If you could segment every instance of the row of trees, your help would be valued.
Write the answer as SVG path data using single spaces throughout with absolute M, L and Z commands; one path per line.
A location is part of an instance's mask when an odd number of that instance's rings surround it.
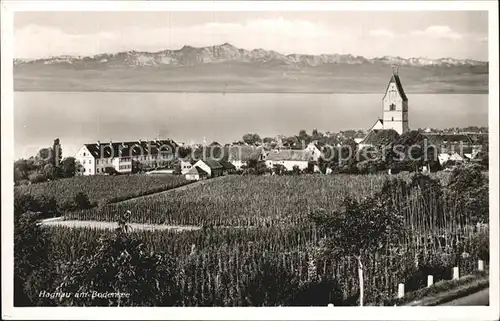
M 52 147 L 49 147 L 40 149 L 36 156 L 32 156 L 27 159 L 20 159 L 14 162 L 14 180 L 15 184 L 19 184 L 36 183 L 63 178 L 73 177 L 77 171 L 75 158 L 71 157 L 62 158 L 62 149 L 59 139 L 55 139 Z

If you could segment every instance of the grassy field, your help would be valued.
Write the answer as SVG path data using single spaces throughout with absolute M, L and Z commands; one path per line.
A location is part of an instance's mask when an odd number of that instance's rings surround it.
M 190 183 L 182 176 L 160 175 L 124 175 L 122 176 L 79 176 L 70 178 L 35 184 L 18 186 L 14 188 L 15 193 L 32 195 L 35 199 L 42 197 L 53 197 L 59 206 L 74 201 L 74 197 L 79 193 L 83 193 L 87 195 L 92 206 L 120 201 L 140 196 L 163 191 Z

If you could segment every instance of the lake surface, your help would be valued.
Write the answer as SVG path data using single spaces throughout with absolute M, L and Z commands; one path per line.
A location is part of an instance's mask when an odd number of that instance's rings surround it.
M 305 128 L 309 134 L 315 128 L 322 132 L 363 128 L 368 130 L 382 113 L 382 94 L 260 94 L 177 93 L 58 92 L 14 92 L 14 132 L 15 158 L 28 157 L 35 154 L 39 148 L 52 145 L 54 138 L 60 138 L 64 156 L 72 156 L 84 143 L 143 139 L 164 138 L 169 137 L 182 143 L 202 142 L 205 136 L 207 142 L 217 141 L 223 143 L 239 140 L 246 132 L 256 132 L 261 136 L 292 135 Z M 488 126 L 488 95 L 470 94 L 413 94 L 409 93 L 409 126 L 414 129 L 426 127 L 442 128 L 451 127 Z

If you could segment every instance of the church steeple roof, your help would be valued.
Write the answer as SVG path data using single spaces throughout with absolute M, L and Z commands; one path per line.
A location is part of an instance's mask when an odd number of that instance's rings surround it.
M 397 68 L 396 71 L 393 67 L 393 73 L 391 78 L 389 82 L 387 87 L 386 92 L 389 87 L 391 83 L 395 83 L 399 93 L 403 101 L 408 101 L 408 99 L 403 89 L 403 87 L 400 79 L 398 73 Z

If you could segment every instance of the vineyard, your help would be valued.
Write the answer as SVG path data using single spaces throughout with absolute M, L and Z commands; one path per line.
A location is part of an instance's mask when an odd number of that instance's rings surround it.
M 180 176 L 163 175 L 159 176 L 151 175 L 134 175 L 112 176 L 97 176 L 79 176 L 36 184 L 16 186 L 14 190 L 16 194 L 31 195 L 36 199 L 41 198 L 53 198 L 60 208 L 64 208 L 73 201 L 77 194 L 82 193 L 87 196 L 92 206 L 116 202 L 140 196 L 160 192 L 190 183 L 184 177 Z
M 416 175 L 400 175 L 390 178 L 383 175 L 350 176 L 346 175 L 309 175 L 278 177 L 248 176 L 234 176 L 162 195 L 154 195 L 67 214 L 72 219 L 116 221 L 125 211 L 130 211 L 129 221 L 136 222 L 202 226 L 202 229 L 183 232 L 132 230 L 109 239 L 116 232 L 89 228 L 45 227 L 48 235 L 49 284 L 45 286 L 55 291 L 77 289 L 85 284 L 107 291 L 131 291 L 135 294 L 126 305 L 157 306 L 325 306 L 329 303 L 346 306 L 359 304 L 360 288 L 357 275 L 358 264 L 354 256 L 335 257 L 323 251 L 323 245 L 329 236 L 328 231 L 315 224 L 311 218 L 314 213 L 336 213 L 343 210 L 345 196 L 354 196 L 361 202 L 368 197 L 375 197 L 382 208 L 395 208 L 403 223 L 404 236 L 393 238 L 391 246 L 380 246 L 376 251 L 368 252 L 364 260 L 364 301 L 370 305 L 386 305 L 396 296 L 399 283 L 404 283 L 407 292 L 426 286 L 427 274 L 433 274 L 435 282 L 451 278 L 451 267 L 458 266 L 462 274 L 472 273 L 479 258 L 488 265 L 488 182 L 482 173 L 466 172 L 466 176 L 442 173 L 438 176 Z M 44 301 L 43 305 L 116 305 L 120 302 L 79 300 L 62 302 Z M 125 274 L 130 276 L 128 283 L 121 281 Z
M 314 230 L 304 230 L 289 228 L 264 228 L 260 229 L 223 229 L 207 231 L 192 231 L 181 233 L 142 231 L 132 232 L 146 244 L 149 250 L 168 253 L 175 260 L 176 290 L 180 298 L 171 305 L 188 306 L 306 305 L 357 305 L 356 301 L 359 291 L 357 280 L 357 265 L 354 259 L 348 257 L 342 260 L 335 260 L 316 256 L 313 247 L 317 243 L 318 237 Z M 423 247 L 382 254 L 377 253 L 368 258 L 365 273 L 366 299 L 372 304 L 380 304 L 396 295 L 398 283 L 404 282 L 409 292 L 425 286 L 427 274 L 432 273 L 436 281 L 451 278 L 451 267 L 458 266 L 464 274 L 473 272 L 478 258 L 484 259 L 488 257 L 484 248 L 488 230 L 459 237 L 460 248 L 440 246 L 431 252 L 425 251 Z M 97 240 L 107 232 L 100 230 L 53 227 L 51 250 L 54 260 L 72 261 L 92 253 L 98 249 Z M 286 296 L 303 291 L 301 285 L 308 285 L 312 288 L 316 283 L 328 285 L 322 292 L 317 293 L 312 289 L 310 301 Z M 291 286 L 279 296 L 265 299 L 269 294 L 274 295 L 281 283 Z M 450 235 L 446 241 L 453 244 L 458 235 Z M 467 257 L 460 256 L 462 252 L 475 253 Z
M 179 225 L 214 226 L 269 226 L 289 224 L 296 225 L 308 220 L 306 213 L 322 208 L 327 209 L 335 209 L 341 200 L 346 196 L 352 194 L 360 199 L 373 193 L 381 188 L 387 177 L 382 175 L 355 176 L 351 175 L 334 175 L 330 176 L 316 175 L 304 175 L 300 176 L 231 176 L 219 181 L 212 181 L 188 190 L 176 191 L 162 195 L 154 195 L 121 203 L 110 204 L 103 207 L 69 213 L 66 219 L 113 221 L 117 215 L 128 210 L 132 212 L 130 222 L 141 223 Z M 401 175 L 405 180 L 410 176 Z

